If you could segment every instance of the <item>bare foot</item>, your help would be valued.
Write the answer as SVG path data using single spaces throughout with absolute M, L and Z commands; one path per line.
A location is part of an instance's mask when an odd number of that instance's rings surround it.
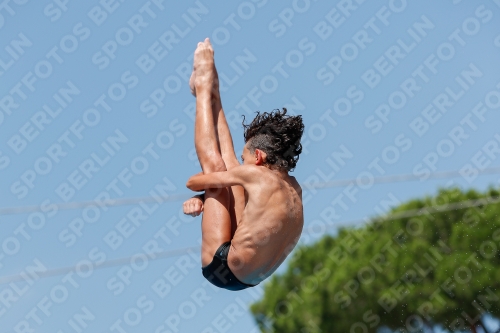
M 219 98 L 219 83 L 218 74 L 216 69 L 214 65 L 214 79 L 212 89 L 212 97 L 215 99 Z M 195 88 L 196 73 L 194 69 L 193 68 L 192 74 L 190 78 L 189 83 L 190 90 L 192 95 L 196 97 L 196 86 Z
M 211 44 L 207 37 L 204 42 L 199 42 L 194 54 L 194 78 L 192 74 L 190 81 L 190 88 L 191 86 L 191 80 L 195 83 L 193 84 L 195 93 L 201 89 L 211 91 L 212 89 L 215 76 L 214 57 L 214 52 Z M 192 92 L 194 90 L 191 88 Z
M 205 89 L 207 81 L 212 81 L 212 98 L 218 98 L 219 94 L 219 80 L 217 71 L 215 67 L 213 55 L 214 53 L 212 46 L 208 38 L 206 38 L 204 42 L 199 42 L 197 47 L 195 51 L 194 64 L 192 74 L 189 81 L 189 85 L 192 95 L 196 97 L 196 85 L 202 85 Z M 197 75 L 197 68 L 200 69 L 200 73 L 201 74 Z M 199 75 L 201 79 L 196 79 Z
M 194 68 L 193 71 L 189 81 L 189 85 L 192 95 L 196 97 L 195 79 L 196 76 Z

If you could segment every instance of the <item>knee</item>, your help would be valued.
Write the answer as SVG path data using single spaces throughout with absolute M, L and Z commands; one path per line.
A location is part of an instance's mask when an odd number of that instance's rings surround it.
M 215 157 L 208 159 L 202 166 L 205 174 L 215 172 L 220 172 L 227 171 L 226 165 L 222 159 L 223 158 L 218 157 Z
M 230 170 L 238 166 L 240 166 L 240 164 L 236 158 L 234 161 L 228 162 L 227 161 L 226 166 L 227 170 Z

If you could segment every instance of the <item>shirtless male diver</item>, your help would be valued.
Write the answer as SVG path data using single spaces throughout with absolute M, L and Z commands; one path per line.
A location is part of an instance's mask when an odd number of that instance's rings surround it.
M 202 245 L 201 250 L 202 272 L 205 278 L 218 287 L 230 290 L 239 290 L 254 286 L 272 274 L 296 245 L 302 231 L 303 223 L 302 190 L 295 178 L 288 174 L 295 166 L 302 149 L 300 142 L 304 127 L 301 116 L 286 116 L 286 110 L 258 113 L 250 125 L 244 125 L 245 144 L 242 157 L 243 165 L 239 163 L 234 150 L 231 134 L 222 108 L 212 47 L 208 38 L 198 44 L 194 54 L 194 67 L 190 82 L 191 91 L 196 97 L 195 144 L 197 155 L 203 171 L 189 178 L 185 186 L 194 191 L 206 190 L 204 196 L 196 196 L 184 202 L 184 213 L 196 216 L 202 212 Z

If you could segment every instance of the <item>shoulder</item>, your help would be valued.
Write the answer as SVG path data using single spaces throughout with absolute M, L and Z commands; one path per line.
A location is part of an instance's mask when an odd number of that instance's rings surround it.
M 299 183 L 294 176 L 290 176 L 290 178 L 292 182 L 293 186 L 297 192 L 298 193 L 301 195 L 302 193 L 302 189 Z
M 261 167 L 253 165 L 240 165 L 235 167 L 230 170 L 234 175 L 248 182 L 259 181 L 257 180 L 261 178 L 262 172 Z
M 231 171 L 238 172 L 236 173 L 249 174 L 256 173 L 260 170 L 256 170 L 260 167 L 253 165 L 248 165 L 242 164 L 232 168 Z

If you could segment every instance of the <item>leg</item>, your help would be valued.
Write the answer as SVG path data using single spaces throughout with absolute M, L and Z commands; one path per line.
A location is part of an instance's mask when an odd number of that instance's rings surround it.
M 216 131 L 216 136 L 221 154 L 225 165 L 228 170 L 240 164 L 235 154 L 232 138 L 223 110 L 220 96 L 217 71 L 214 66 L 215 72 L 212 95 L 213 118 Z M 231 237 L 233 236 L 241 217 L 245 204 L 244 189 L 240 186 L 232 186 L 230 192 L 229 191 L 230 199 L 229 211 L 231 216 Z M 194 70 L 189 83 L 191 89 L 191 93 L 196 96 L 195 82 L 196 74 Z
M 217 132 L 222 158 L 228 170 L 236 166 L 240 165 L 235 153 L 232 137 L 223 110 L 218 86 L 214 87 L 213 102 L 214 119 L 216 124 Z M 242 186 L 232 186 L 230 192 L 230 200 L 229 213 L 230 211 L 232 225 L 231 230 L 231 236 L 233 236 L 245 206 L 244 190 Z
M 231 135 L 223 110 L 220 96 L 217 72 L 214 65 L 214 75 L 212 89 L 212 98 L 213 118 L 216 135 L 217 143 L 223 159 L 227 167 L 229 165 L 232 167 L 239 165 L 239 162 L 235 154 Z M 196 89 L 195 84 L 197 75 L 195 69 L 192 73 L 189 83 L 192 95 L 196 96 Z
M 195 130 L 195 147 L 203 172 L 208 173 L 226 170 L 218 145 L 212 108 L 211 95 L 213 80 L 213 51 L 207 39 L 204 43 L 199 43 L 195 53 L 194 67 L 197 74 L 195 82 L 196 86 L 196 107 Z M 231 218 L 228 210 L 229 206 L 229 192 L 228 188 L 222 188 L 220 189 L 210 189 L 205 192 L 205 196 L 204 211 L 202 219 L 202 266 L 208 265 L 212 260 L 216 250 L 223 243 L 231 239 Z

